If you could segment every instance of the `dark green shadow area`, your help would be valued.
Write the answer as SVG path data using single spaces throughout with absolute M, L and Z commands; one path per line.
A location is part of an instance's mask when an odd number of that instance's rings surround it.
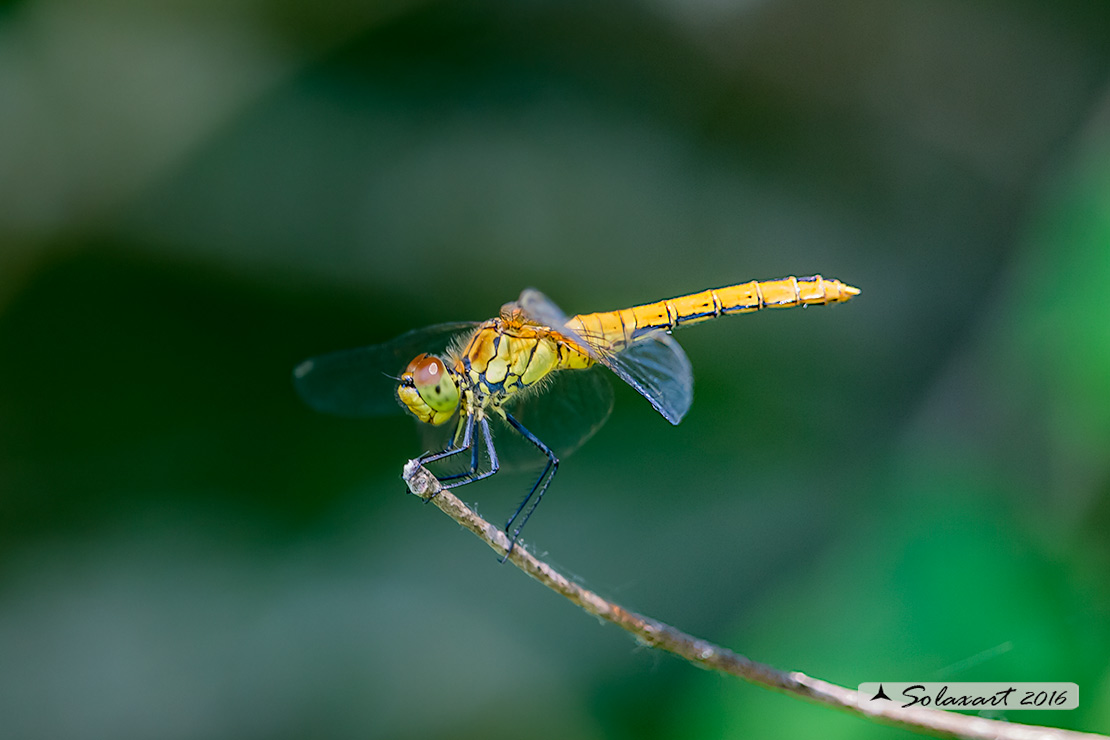
M 358 297 L 327 290 L 259 282 L 100 245 L 97 249 L 73 253 L 43 266 L 13 299 L 0 321 L 0 406 L 3 410 L 5 496 L 0 497 L 0 530 L 5 546 L 60 531 L 94 528 L 149 508 L 202 507 L 214 513 L 237 513 L 275 532 L 306 528 L 341 495 L 373 475 L 395 469 L 416 442 L 410 421 L 399 416 L 373 424 L 325 418 L 303 407 L 292 388 L 290 371 L 305 356 L 348 344 L 384 339 L 391 332 L 390 317 L 399 317 L 384 295 Z M 351 317 L 345 325 L 335 322 L 337 316 Z

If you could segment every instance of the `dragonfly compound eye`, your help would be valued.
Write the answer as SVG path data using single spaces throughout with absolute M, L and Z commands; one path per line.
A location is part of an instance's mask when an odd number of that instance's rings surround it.
M 445 365 L 438 357 L 421 354 L 412 360 L 401 377 L 402 383 L 398 393 L 403 403 L 421 420 L 433 424 L 442 424 L 453 415 L 459 404 L 459 393 L 457 384 Z

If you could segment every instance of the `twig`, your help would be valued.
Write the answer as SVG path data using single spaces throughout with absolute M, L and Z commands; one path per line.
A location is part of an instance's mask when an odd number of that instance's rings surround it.
M 763 686 L 876 721 L 943 738 L 1018 740 L 1110 740 L 1106 736 L 1038 726 L 1019 724 L 927 708 L 903 708 L 892 702 L 876 702 L 876 707 L 864 709 L 858 705 L 856 691 L 810 677 L 800 672 L 779 670 L 683 632 L 660 621 L 629 611 L 570 581 L 547 564 L 534 556 L 518 541 L 507 560 L 539 582 L 562 595 L 589 613 L 616 625 L 633 635 L 640 643 L 665 650 L 701 667 L 726 673 Z M 411 492 L 427 501 L 431 500 L 442 511 L 481 539 L 501 557 L 509 549 L 509 539 L 503 531 L 483 519 L 439 483 L 433 475 L 414 460 L 405 465 L 403 477 Z

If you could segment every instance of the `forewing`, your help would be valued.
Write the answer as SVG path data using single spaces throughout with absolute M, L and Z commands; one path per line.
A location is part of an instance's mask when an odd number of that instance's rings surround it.
M 382 344 L 340 351 L 308 359 L 296 367 L 293 374 L 295 388 L 305 403 L 317 411 L 351 417 L 403 413 L 403 408 L 396 397 L 397 377 L 418 353 L 441 354 L 456 337 L 464 336 L 478 325 L 473 322 L 454 322 L 440 324 L 409 332 Z
M 677 425 L 685 415 L 692 404 L 693 392 L 693 377 L 690 363 L 682 348 L 671 335 L 663 331 L 648 334 L 627 345 L 617 352 L 599 352 L 599 360 L 643 396 L 670 422 Z
M 566 325 L 568 318 L 564 312 L 550 299 L 546 295 L 534 288 L 526 288 L 521 293 L 516 304 L 528 319 L 534 323 L 561 331 Z
M 516 304 L 530 321 L 554 329 L 577 344 L 579 351 L 584 348 L 594 360 L 603 361 L 604 356 L 611 353 L 603 337 L 594 337 L 581 334 L 566 326 L 570 319 L 557 305 L 541 292 L 533 288 L 526 288 L 521 294 Z

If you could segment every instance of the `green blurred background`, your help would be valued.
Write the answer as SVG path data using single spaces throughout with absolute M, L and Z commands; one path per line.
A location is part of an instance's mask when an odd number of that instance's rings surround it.
M 531 284 L 573 313 L 612 309 L 744 280 L 821 273 L 862 288 L 847 306 L 761 314 L 703 325 L 679 334 L 696 370 L 696 402 L 683 424 L 672 428 L 629 388 L 619 388 L 611 422 L 566 464 L 525 534 L 529 547 L 604 596 L 771 664 L 848 685 L 874 680 L 1077 681 L 1079 711 L 1009 713 L 1008 720 L 1110 731 L 1110 5 L 1103 0 L 763 2 L 342 2 L 27 0 L 0 5 L 0 738 L 568 738 L 909 737 L 688 666 L 597 623 L 497 559 L 457 525 L 405 493 L 399 469 L 421 449 L 408 418 L 354 421 L 312 414 L 292 393 L 290 369 L 307 355 L 377 342 L 431 322 L 484 319 Z M 491 520 L 503 521 L 530 481 L 507 473 L 461 492 Z

